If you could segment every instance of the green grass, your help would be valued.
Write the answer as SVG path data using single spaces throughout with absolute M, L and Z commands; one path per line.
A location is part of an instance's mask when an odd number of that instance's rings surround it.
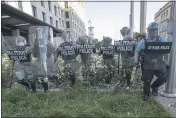
M 153 99 L 147 102 L 143 102 L 141 98 L 141 92 L 131 93 L 104 93 L 98 94 L 94 92 L 91 92 L 85 89 L 81 88 L 69 89 L 62 91 L 58 92 L 40 93 L 33 93 L 27 92 L 21 89 L 17 88 L 18 89 L 2 89 L 2 117 L 145 117 L 143 116 L 152 117 L 170 117 L 170 114 Z

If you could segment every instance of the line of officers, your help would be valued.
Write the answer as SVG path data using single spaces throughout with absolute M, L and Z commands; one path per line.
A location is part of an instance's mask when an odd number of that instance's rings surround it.
M 147 30 L 148 35 L 144 34 L 141 37 L 141 39 L 136 47 L 134 57 L 134 62 L 136 67 L 139 67 L 141 64 L 142 75 L 141 79 L 143 82 L 143 91 L 144 97 L 143 95 L 143 100 L 146 101 L 153 95 L 153 96 L 157 96 L 158 94 L 158 88 L 164 84 L 167 80 L 169 68 L 168 59 L 168 55 L 166 54 L 151 54 L 147 53 L 144 51 L 146 46 L 145 45 L 146 42 L 167 42 L 167 40 L 163 37 L 158 35 L 159 26 L 160 25 L 155 22 L 152 22 L 148 25 Z M 130 85 L 130 81 L 129 81 L 131 77 L 130 74 L 132 73 L 127 73 L 127 86 Z M 152 80 L 154 79 L 154 75 L 157 77 L 155 81 L 151 84 Z M 123 36 L 123 28 L 121 31 L 121 32 Z M 128 31 L 130 32 L 129 28 Z
M 158 33 L 159 25 L 155 22 L 153 22 L 149 24 L 147 29 L 148 35 L 149 36 L 143 36 L 139 42 L 135 50 L 135 53 L 133 54 L 128 53 L 123 55 L 122 56 L 122 65 L 129 64 L 128 69 L 124 69 L 128 71 L 125 71 L 125 72 L 127 83 L 127 87 L 130 88 L 131 82 L 130 84 L 132 70 L 134 66 L 139 67 L 139 65 L 141 65 L 142 71 L 142 76 L 141 78 L 143 82 L 143 94 L 144 92 L 143 100 L 146 101 L 150 98 L 151 95 L 157 96 L 158 94 L 158 88 L 164 84 L 166 82 L 167 78 L 167 73 L 169 69 L 169 66 L 166 60 L 168 56 L 164 55 L 165 59 L 164 57 L 163 59 L 163 55 L 156 56 L 155 54 L 149 54 L 144 52 L 146 51 L 142 51 L 145 49 L 145 42 L 167 42 L 167 40 L 163 37 L 158 35 Z M 123 40 L 127 40 L 132 39 L 134 38 L 130 38 L 130 30 L 128 27 L 124 27 L 121 29 L 121 33 L 123 37 Z M 63 59 L 65 63 L 68 63 L 73 64 L 73 61 L 69 61 L 75 59 L 76 55 L 71 55 L 73 56 L 65 56 L 67 57 L 62 56 Z M 73 71 L 73 74 L 70 79 L 73 87 L 75 83 L 75 76 Z M 69 46 L 73 45 L 66 41 L 66 43 L 60 44 L 64 46 L 67 45 L 67 46 L 71 45 Z M 56 60 L 60 54 L 59 49 L 54 60 Z M 153 81 L 154 75 L 158 78 L 151 84 L 152 79 Z M 65 37 L 61 37 L 65 40 L 67 40 L 68 39 L 65 34 Z M 76 71 L 76 67 L 75 69 L 73 69 L 71 70 Z M 107 62 L 108 64 L 109 60 L 109 59 L 107 59 Z M 106 58 L 102 57 L 104 58 L 105 61 L 106 59 Z M 125 66 L 122 68 L 126 68 Z M 152 91 L 149 90 L 151 89 Z
M 152 96 L 150 95 L 157 96 L 158 94 L 158 88 L 164 84 L 166 82 L 168 74 L 169 67 L 168 62 L 168 57 L 165 53 L 165 55 L 159 54 L 160 55 L 145 53 L 145 43 L 148 42 L 167 42 L 167 40 L 163 37 L 158 35 L 159 26 L 160 25 L 155 22 L 152 22 L 148 25 L 147 30 L 148 34 L 147 36 L 145 35 L 142 36 L 141 39 L 137 45 L 135 51 L 135 53 L 124 53 L 122 56 L 122 67 L 126 76 L 127 84 L 127 88 L 130 88 L 131 84 L 131 82 L 130 84 L 132 70 L 135 65 L 137 68 L 141 65 L 142 72 L 142 76 L 141 78 L 143 82 L 143 94 L 144 92 L 143 100 L 146 101 Z M 121 33 L 123 37 L 123 40 L 134 40 L 134 39 L 130 37 L 130 30 L 128 27 L 124 27 L 121 29 Z M 105 58 L 103 54 L 103 58 L 106 63 L 104 64 L 107 65 L 110 61 L 112 59 Z M 74 86 L 75 82 L 75 77 L 73 76 L 71 80 Z M 152 81 L 154 77 L 154 75 L 158 78 L 151 84 Z M 105 43 L 106 46 L 108 42 L 109 41 L 103 43 Z M 63 60 L 66 61 L 66 58 Z M 151 92 L 150 90 L 151 88 Z

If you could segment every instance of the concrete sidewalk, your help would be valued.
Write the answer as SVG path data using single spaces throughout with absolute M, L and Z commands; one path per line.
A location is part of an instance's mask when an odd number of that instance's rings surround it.
M 170 112 L 173 117 L 176 117 L 176 98 L 170 98 L 164 97 L 160 95 L 159 94 L 156 98 L 155 96 L 156 101 L 164 107 Z M 161 86 L 163 87 L 160 87 L 159 93 L 163 90 L 165 90 L 165 85 Z

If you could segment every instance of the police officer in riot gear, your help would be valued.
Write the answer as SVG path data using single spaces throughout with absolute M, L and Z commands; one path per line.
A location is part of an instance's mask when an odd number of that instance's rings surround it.
M 28 44 L 27 46 L 26 39 L 22 37 L 17 37 L 16 40 L 16 50 L 23 51 L 21 50 L 26 50 L 28 53 L 27 58 L 29 59 L 28 62 L 26 62 L 20 61 L 20 60 L 15 63 L 15 68 L 17 69 L 15 73 L 16 73 L 16 78 L 18 82 L 19 84 L 20 82 L 20 84 L 25 86 L 28 91 L 32 86 L 30 86 L 30 85 L 26 77 L 26 72 L 27 70 L 26 69 L 28 65 L 29 67 L 30 63 L 32 50 L 29 46 Z
M 111 53 L 104 53 L 103 55 L 103 50 L 101 49 L 100 53 L 101 53 L 103 58 L 105 67 L 108 67 L 104 70 L 108 71 L 106 72 L 107 74 L 105 78 L 106 84 L 111 84 L 112 76 L 113 78 L 112 69 L 112 65 L 114 65 L 114 59 L 113 61 L 114 55 L 114 49 L 110 49 L 113 50 L 109 52 Z M 101 46 L 104 47 L 109 48 L 107 47 L 112 46 L 112 38 L 108 37 L 103 37 L 103 40 L 101 42 Z
M 62 38 L 64 41 L 65 42 L 61 43 L 56 52 L 57 54 L 55 56 L 55 62 L 60 54 L 61 55 L 63 60 L 64 60 L 65 65 L 65 69 L 69 69 L 66 71 L 70 71 L 66 73 L 70 74 L 69 75 L 69 79 L 71 80 L 71 85 L 69 86 L 73 87 L 75 85 L 76 77 L 76 70 L 77 70 L 75 66 L 75 65 L 77 62 L 76 58 L 77 56 L 77 52 L 74 46 L 74 42 L 69 40 L 71 39 L 70 38 L 68 33 L 67 32 L 63 32 L 62 34 Z M 67 46 L 70 46 L 70 49 L 68 50 L 67 51 Z
M 131 84 L 130 79 L 131 81 L 131 75 L 134 65 L 134 52 L 121 52 L 122 60 L 122 74 L 125 74 L 125 76 L 127 83 L 127 88 L 125 89 L 129 89 Z M 120 31 L 123 37 L 123 40 L 126 41 L 135 41 L 135 38 L 134 40 L 131 36 L 130 38 L 130 29 L 127 27 L 123 27 Z
M 138 44 L 135 51 L 135 64 L 138 65 L 138 58 L 141 51 L 144 51 L 144 56 L 143 54 L 144 60 L 142 65 L 143 67 L 142 77 L 143 79 L 143 85 L 144 83 L 143 90 L 144 96 L 143 100 L 146 101 L 149 99 L 150 95 L 150 85 L 152 80 L 155 74 L 156 77 L 157 75 L 157 79 L 153 82 L 151 86 L 152 90 L 152 95 L 157 96 L 158 94 L 158 88 L 166 82 L 166 66 L 167 64 L 164 59 L 162 54 L 154 54 L 146 53 L 145 50 L 145 43 L 148 42 L 167 42 L 167 41 L 164 37 L 160 36 L 158 36 L 158 31 L 159 25 L 155 22 L 151 22 L 153 23 L 150 23 L 147 29 L 149 35 L 147 39 L 146 40 L 142 39 Z

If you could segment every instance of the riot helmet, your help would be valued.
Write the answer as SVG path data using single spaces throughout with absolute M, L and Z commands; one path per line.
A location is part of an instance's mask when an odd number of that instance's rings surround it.
M 68 32 L 64 31 L 62 34 L 62 39 L 63 37 L 64 42 L 69 42 L 70 41 L 70 37 Z
M 120 31 L 124 39 L 128 38 L 129 36 L 130 38 L 130 29 L 129 28 L 125 26 L 126 27 L 123 27 Z
M 112 38 L 108 37 L 105 37 L 104 35 L 103 40 L 103 45 L 107 46 L 105 45 L 111 45 L 112 43 Z
M 149 35 L 149 37 L 151 40 L 155 39 L 158 35 L 159 24 L 155 22 L 151 22 L 148 26 L 147 31 Z
M 26 46 L 26 39 L 24 37 L 18 36 L 16 39 L 16 46 Z

